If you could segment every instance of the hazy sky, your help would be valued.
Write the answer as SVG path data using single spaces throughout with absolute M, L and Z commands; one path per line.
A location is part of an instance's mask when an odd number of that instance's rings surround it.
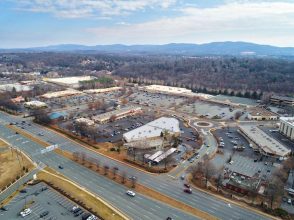
M 281 46 L 294 46 L 294 0 L 162 0 L 0 0 L 0 48 L 9 48 L 39 46 L 70 43 L 90 45 L 103 44 L 154 44 L 177 43 L 203 43 L 215 41 L 244 41 Z

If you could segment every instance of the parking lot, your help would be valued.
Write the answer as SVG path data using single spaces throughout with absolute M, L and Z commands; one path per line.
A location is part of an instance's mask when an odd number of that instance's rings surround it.
M 231 108 L 228 106 L 223 106 L 206 102 L 204 101 L 196 101 L 192 104 L 184 105 L 180 110 L 184 111 L 188 113 L 195 113 L 199 115 L 201 117 L 206 117 L 211 119 L 214 118 L 222 119 L 227 120 L 234 119 L 234 116 L 237 111 L 239 111 L 243 112 L 244 110 L 240 108 Z M 246 118 L 247 114 L 245 111 L 244 113 L 240 118 L 240 120 L 244 120 Z
M 44 219 L 49 220 L 63 220 L 82 219 L 82 215 L 89 212 L 81 208 L 80 212 L 73 213 L 72 208 L 77 205 L 73 202 L 57 192 L 50 187 L 43 183 L 40 183 L 36 185 L 27 186 L 24 191 L 13 198 L 5 207 L 8 211 L 0 210 L 0 219 L 7 220 L 15 220 L 24 218 L 28 220 Z M 24 207 L 31 209 L 31 213 L 25 217 L 21 217 L 20 213 Z M 40 217 L 43 213 L 47 213 L 47 215 Z
M 254 151 L 250 146 L 248 141 L 237 131 L 237 128 L 228 128 L 216 130 L 215 135 L 220 139 L 222 138 L 224 145 L 225 146 L 221 148 L 224 154 L 217 154 L 215 158 L 212 160 L 215 166 L 220 169 L 224 167 L 239 173 L 243 173 L 245 175 L 249 176 L 253 176 L 254 174 L 258 174 L 264 177 L 264 178 L 268 178 L 274 169 L 273 164 L 277 162 L 276 159 L 271 158 L 263 156 L 259 153 Z M 239 150 L 234 149 L 235 145 L 244 147 Z M 232 162 L 228 163 L 230 156 Z
M 143 92 L 139 92 L 132 94 L 129 98 L 130 101 L 134 103 L 147 106 L 154 107 L 171 108 L 181 104 L 181 103 L 185 101 L 185 98 L 174 96 L 162 94 L 155 94 Z

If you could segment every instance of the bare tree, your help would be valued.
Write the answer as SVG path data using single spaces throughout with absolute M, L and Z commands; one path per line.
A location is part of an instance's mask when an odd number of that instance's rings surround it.
M 86 161 L 86 154 L 83 152 L 80 153 L 81 163 L 84 165 Z
M 80 157 L 80 153 L 78 152 L 73 152 L 73 159 L 76 161 L 78 161 Z
M 273 208 L 273 203 L 282 195 L 283 191 L 284 185 L 278 178 L 274 177 L 273 177 L 268 185 L 267 190 L 266 188 L 266 193 L 267 197 L 270 201 L 270 206 L 272 210 Z
M 116 175 L 119 169 L 118 167 L 113 167 L 112 169 L 113 179 L 116 179 Z
M 242 112 L 240 111 L 236 111 L 234 114 L 234 119 L 237 120 L 242 116 Z
M 100 167 L 100 162 L 97 158 L 95 162 L 96 168 L 96 170 L 99 171 Z
M 131 176 L 131 180 L 132 188 L 135 188 L 136 187 L 137 179 L 134 175 L 132 178 Z
M 121 175 L 121 180 L 122 184 L 125 184 L 127 175 L 125 171 L 123 171 Z
M 108 165 L 104 165 L 103 167 L 104 169 L 104 175 L 107 175 L 109 170 L 109 166 Z
M 166 170 L 168 165 L 169 165 L 175 161 L 174 158 L 174 156 L 173 158 L 170 154 L 170 156 L 168 156 L 164 159 L 164 163 L 165 169 Z
M 114 122 L 117 118 L 117 116 L 115 115 L 111 115 L 109 119 L 110 122 Z
M 222 176 L 223 175 L 219 174 L 216 180 L 217 192 L 218 192 L 220 187 L 222 184 Z

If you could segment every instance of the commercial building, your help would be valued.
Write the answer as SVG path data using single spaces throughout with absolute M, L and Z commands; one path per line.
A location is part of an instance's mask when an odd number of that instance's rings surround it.
M 273 104 L 287 106 L 294 106 L 294 97 L 279 96 L 273 95 L 272 97 L 271 95 L 270 102 Z
M 68 87 L 73 88 L 78 88 L 79 86 L 79 82 L 82 81 L 88 81 L 94 79 L 94 77 L 88 76 L 78 76 L 76 77 L 71 77 L 53 78 L 43 78 L 44 81 L 53 83 L 59 85 Z
M 253 120 L 261 121 L 262 120 L 278 120 L 279 118 L 279 116 L 278 115 L 263 108 L 255 107 L 254 108 L 250 108 L 248 111 L 248 119 Z
M 42 108 L 46 108 L 47 106 L 47 104 L 43 102 L 35 100 L 36 101 L 25 102 L 24 105 L 26 108 L 35 109 Z
M 57 98 L 70 96 L 79 95 L 83 94 L 83 93 L 77 90 L 72 89 L 69 89 L 65 90 L 56 92 L 52 92 L 41 95 L 42 98 L 48 99 Z
M 146 140 L 161 138 L 163 132 L 167 132 L 170 135 L 180 136 L 180 131 L 179 122 L 177 119 L 173 118 L 162 117 L 155 120 L 133 130 L 123 134 L 123 138 L 125 143 L 127 143 Z
M 289 138 L 289 139 L 294 140 L 294 117 L 281 117 L 280 120 L 280 124 L 279 131 L 284 135 Z
M 158 150 L 163 148 L 163 143 L 164 145 L 163 139 L 153 139 L 149 140 L 143 140 L 135 141 L 123 144 L 127 148 L 134 148 L 143 150 L 148 149 L 156 149 Z
M 24 92 L 31 91 L 32 89 L 32 87 L 27 85 L 23 85 L 19 83 L 13 83 L 11 84 L 6 84 L 0 85 L 0 92 L 3 91 L 3 92 L 10 91 L 10 92 L 14 90 L 17 92 Z
M 258 148 L 260 153 L 267 155 L 279 157 L 284 157 L 288 156 L 291 152 L 291 150 L 287 148 L 279 142 L 268 135 L 260 129 L 257 127 L 253 125 L 240 125 L 239 128 L 240 132 L 253 142 Z
M 123 108 L 108 112 L 98 115 L 92 117 L 92 121 L 93 120 L 96 122 L 101 124 L 109 122 L 111 120 L 117 120 L 126 117 L 134 115 L 140 112 L 141 112 L 141 107 L 132 106 L 128 106 Z
M 75 120 L 75 122 L 80 123 L 87 124 L 85 125 L 91 126 L 95 124 L 96 123 L 92 120 L 85 118 L 79 118 Z
M 223 185 L 228 189 L 234 191 L 238 193 L 244 194 L 248 194 L 250 192 L 259 192 L 261 187 L 261 178 L 257 176 L 251 177 L 245 176 L 241 174 L 235 172 L 231 172 L 230 176 L 226 179 L 223 181 Z
M 198 97 L 206 99 L 212 98 L 213 96 L 211 95 L 199 93 L 193 93 L 192 90 L 184 88 L 167 86 L 157 85 L 150 85 L 140 88 L 140 89 L 146 92 L 153 93 L 166 94 L 170 95 L 174 95 L 184 97 Z
M 122 87 L 109 87 L 111 88 L 96 89 L 83 90 L 84 93 L 92 94 L 101 93 L 106 93 L 111 92 L 118 91 L 122 89 Z

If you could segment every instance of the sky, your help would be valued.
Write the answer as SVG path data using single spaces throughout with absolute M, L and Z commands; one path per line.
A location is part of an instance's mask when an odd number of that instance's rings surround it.
M 0 48 L 21 48 L 62 44 L 104 45 L 109 44 L 124 44 L 128 45 L 139 44 L 197 43 L 196 44 L 225 41 L 242 41 L 279 46 L 289 46 L 294 47 L 294 0 L 0 0 Z

